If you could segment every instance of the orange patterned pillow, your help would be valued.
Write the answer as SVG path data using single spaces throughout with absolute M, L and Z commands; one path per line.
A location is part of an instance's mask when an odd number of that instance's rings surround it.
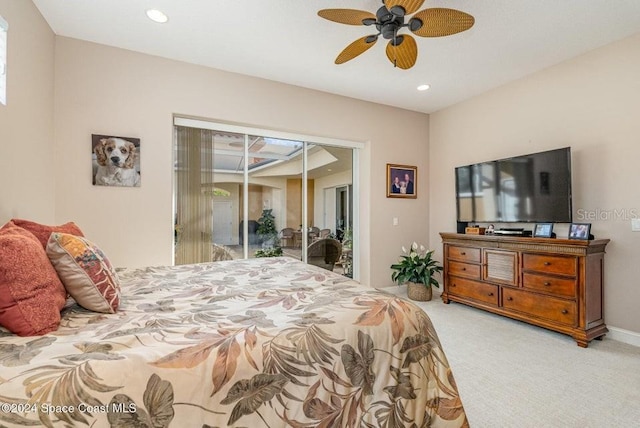
M 21 336 L 41 335 L 57 329 L 60 322 L 60 311 L 66 302 L 66 292 L 39 241 L 32 233 L 16 225 L 12 222 L 9 222 L 0 229 L 0 325 Z
M 63 233 L 53 232 L 50 237 L 46 248 L 46 252 L 68 293 L 83 307 L 89 310 L 105 313 L 115 313 L 119 304 L 120 288 L 118 276 L 107 258 L 99 248 L 85 238 Z
M 74 222 L 70 222 L 57 226 L 50 226 L 37 223 L 32 221 L 20 219 L 12 219 L 11 221 L 16 225 L 25 229 L 34 234 L 41 243 L 43 248 L 46 248 L 47 243 L 52 232 L 59 232 L 66 233 L 82 237 L 84 236 L 79 227 Z

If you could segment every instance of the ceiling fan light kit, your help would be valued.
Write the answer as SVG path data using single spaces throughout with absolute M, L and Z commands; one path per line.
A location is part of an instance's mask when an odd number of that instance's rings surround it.
M 383 5 L 377 10 L 375 14 L 365 11 L 353 9 L 323 9 L 318 12 L 318 16 L 331 21 L 351 25 L 362 25 L 376 28 L 377 33 L 360 38 L 349 45 L 336 57 L 335 64 L 342 64 L 360 55 L 374 45 L 380 36 L 389 41 L 386 48 L 387 57 L 394 66 L 403 69 L 408 69 L 415 65 L 417 58 L 417 44 L 414 38 L 409 34 L 399 34 L 400 29 L 407 28 L 412 33 L 421 37 L 442 37 L 465 31 L 472 27 L 475 22 L 474 17 L 466 13 L 454 9 L 442 8 L 428 8 L 415 13 L 423 4 L 425 0 L 383 0 Z M 416 13 L 406 21 L 406 16 Z

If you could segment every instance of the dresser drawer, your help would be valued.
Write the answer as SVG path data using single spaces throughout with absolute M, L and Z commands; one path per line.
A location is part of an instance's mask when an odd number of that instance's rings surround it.
M 524 273 L 523 276 L 523 288 L 563 297 L 574 298 L 576 297 L 576 279 L 560 278 L 534 274 Z
M 483 257 L 484 263 L 484 270 L 482 279 L 486 281 L 495 282 L 507 285 L 517 286 L 519 277 L 518 272 L 518 253 L 513 251 L 485 249 Z
M 477 265 L 459 262 L 453 261 L 449 261 L 448 266 L 448 272 L 450 275 L 463 276 L 469 278 L 476 279 L 480 279 L 480 275 L 481 271 L 480 269 L 480 265 Z
M 503 308 L 523 313 L 548 320 L 568 325 L 575 325 L 576 321 L 576 305 L 573 301 L 556 298 L 514 289 L 503 288 Z
M 448 246 L 447 257 L 450 259 L 465 262 L 480 263 L 481 258 L 480 256 L 481 252 L 479 248 L 475 248 L 452 246 Z
M 449 294 L 467 298 L 478 301 L 491 304 L 497 306 L 498 304 L 498 288 L 497 286 L 455 277 L 451 277 L 448 288 Z
M 570 276 L 576 276 L 577 270 L 577 258 L 572 256 L 556 256 L 533 254 L 523 254 L 523 269 L 526 271 L 533 271 Z

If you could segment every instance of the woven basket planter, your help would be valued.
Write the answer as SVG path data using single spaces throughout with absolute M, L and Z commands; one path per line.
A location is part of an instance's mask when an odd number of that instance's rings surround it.
M 409 299 L 417 301 L 430 301 L 432 298 L 432 287 L 427 287 L 423 284 L 411 282 L 407 282 L 407 294 Z

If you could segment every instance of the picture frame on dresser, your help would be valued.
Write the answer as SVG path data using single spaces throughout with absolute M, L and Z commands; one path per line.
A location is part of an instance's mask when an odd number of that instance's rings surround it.
M 533 237 L 540 238 L 549 238 L 553 237 L 553 223 L 537 223 L 535 226 L 533 233 Z
M 590 231 L 591 227 L 591 223 L 571 223 L 569 230 L 568 239 L 585 240 L 589 240 L 591 236 Z

